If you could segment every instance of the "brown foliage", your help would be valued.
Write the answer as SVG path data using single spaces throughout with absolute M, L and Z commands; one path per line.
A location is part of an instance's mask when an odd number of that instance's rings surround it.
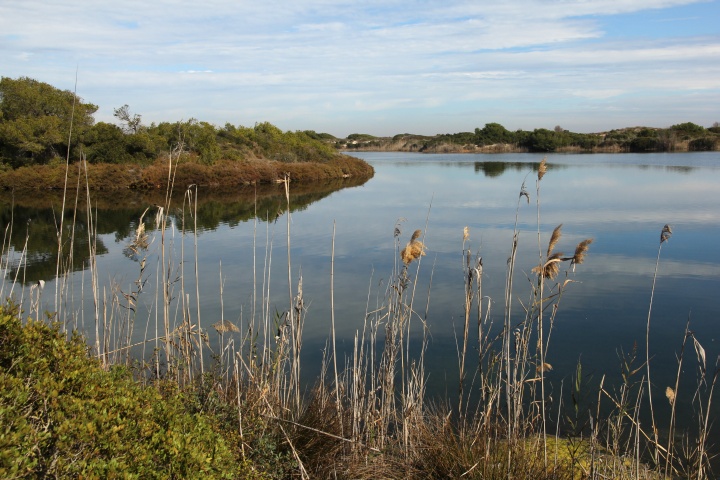
M 289 173 L 291 180 L 300 183 L 305 183 L 354 177 L 371 178 L 374 172 L 370 165 L 359 159 L 342 155 L 338 155 L 327 163 L 307 162 L 285 163 L 263 159 L 249 159 L 237 161 L 224 160 L 211 165 L 200 164 L 194 158 L 184 159 L 175 166 L 175 185 L 182 188 L 192 185 L 215 187 L 233 187 L 276 182 L 285 173 Z M 83 164 L 77 163 L 69 166 L 67 187 L 72 188 L 79 183 L 85 185 L 87 174 L 87 183 L 91 190 L 144 189 L 165 189 L 168 181 L 168 159 L 159 159 L 150 166 L 142 166 L 135 164 L 88 164 L 86 170 Z M 65 185 L 65 165 L 57 164 L 20 168 L 0 173 L 0 188 L 5 189 L 30 190 L 63 189 Z

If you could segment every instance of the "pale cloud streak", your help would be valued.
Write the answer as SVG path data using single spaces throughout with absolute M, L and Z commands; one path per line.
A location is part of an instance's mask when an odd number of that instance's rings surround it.
M 30 76 L 63 88 L 72 88 L 76 66 L 79 70 L 78 91 L 83 98 L 99 105 L 98 120 L 112 121 L 112 109 L 126 103 L 150 122 L 193 117 L 219 124 L 248 124 L 268 120 L 285 129 L 312 129 L 343 135 L 357 131 L 388 135 L 404 131 L 431 133 L 467 130 L 496 120 L 510 128 L 549 128 L 558 123 L 576 131 L 593 131 L 638 124 L 661 126 L 687 121 L 708 125 L 717 119 L 708 104 L 720 97 L 720 38 L 717 29 L 678 37 L 636 36 L 633 29 L 610 35 L 605 30 L 624 15 L 667 10 L 667 22 L 693 26 L 720 13 L 718 3 L 687 0 L 518 1 L 492 5 L 488 2 L 326 1 L 135 1 L 88 4 L 79 0 L 48 2 L 28 0 L 0 5 L 0 76 Z M 655 20 L 656 28 L 662 29 L 664 22 Z

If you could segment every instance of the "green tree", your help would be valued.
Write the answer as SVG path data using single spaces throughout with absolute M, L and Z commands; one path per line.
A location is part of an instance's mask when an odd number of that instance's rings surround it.
M 535 129 L 528 137 L 526 141 L 526 145 L 531 151 L 542 152 L 554 152 L 558 147 L 565 146 L 565 139 L 563 134 L 542 128 L 540 129 Z
M 185 142 L 190 150 L 195 152 L 199 155 L 201 162 L 206 164 L 211 165 L 221 158 L 221 151 L 217 141 L 217 132 L 214 126 L 207 122 L 200 122 L 195 119 L 191 119 L 182 125 L 181 131 L 183 132 Z
M 481 145 L 489 145 L 503 143 L 515 143 L 516 139 L 514 133 L 509 131 L 502 125 L 498 123 L 488 123 L 481 129 L 475 128 L 476 144 Z
M 702 136 L 706 133 L 705 128 L 699 125 L 695 124 L 691 122 L 685 122 L 687 123 L 678 124 L 671 126 L 670 129 L 686 139 Z
M 118 126 L 103 122 L 99 122 L 90 129 L 85 137 L 87 160 L 91 163 L 122 163 L 131 161 L 132 157 L 127 150 L 127 143 L 126 136 Z
M 5 162 L 15 167 L 23 165 L 43 164 L 56 157 L 63 157 L 67 154 L 68 138 L 71 152 L 74 152 L 88 130 L 94 123 L 93 115 L 97 109 L 95 105 L 84 102 L 72 92 L 58 89 L 46 83 L 25 77 L 17 79 L 2 77 L 0 81 L 0 154 Z

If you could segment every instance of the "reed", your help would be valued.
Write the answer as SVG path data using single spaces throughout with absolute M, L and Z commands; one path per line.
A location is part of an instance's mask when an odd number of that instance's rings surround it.
M 431 402 L 426 393 L 428 373 L 424 357 L 430 340 L 428 314 L 432 288 L 432 273 L 421 305 L 423 257 L 431 250 L 427 245 L 430 210 L 424 228 L 415 230 L 404 243 L 401 218 L 393 230 L 394 260 L 388 282 L 376 290 L 370 277 L 364 317 L 353 337 L 351 352 L 345 357 L 337 348 L 335 309 L 335 223 L 332 229 L 329 337 L 321 372 L 313 389 L 302 385 L 303 329 L 308 307 L 304 301 L 302 275 L 293 271 L 291 204 L 292 175 L 282 175 L 285 212 L 266 212 L 265 250 L 257 249 L 257 222 L 253 230 L 252 307 L 237 319 L 225 319 L 223 263 L 219 266 L 221 314 L 215 322 L 201 317 L 200 239 L 197 224 L 198 186 L 185 188 L 178 230 L 172 215 L 176 168 L 183 153 L 182 138 L 167 160 L 165 203 L 144 210 L 125 253 L 138 261 L 138 274 L 129 288 L 104 288 L 96 263 L 97 213 L 93 213 L 91 190 L 86 179 L 85 194 L 90 260 L 89 267 L 95 332 L 92 352 L 107 370 L 118 363 L 135 364 L 137 379 L 156 389 L 169 380 L 202 400 L 198 411 L 212 411 L 223 418 L 221 429 L 234 438 L 236 461 L 254 464 L 278 477 L 323 478 L 535 478 L 543 479 L 610 478 L 709 478 L 711 409 L 718 365 L 709 374 L 703 348 L 687 325 L 678 358 L 675 384 L 664 389 L 671 407 L 667 433 L 661 433 L 652 402 L 653 386 L 650 381 L 650 321 L 661 248 L 673 232 L 668 225 L 662 231 L 648 312 L 645 359 L 637 348 L 620 355 L 622 384 L 609 387 L 604 377 L 592 392 L 579 361 L 569 389 L 572 402 L 566 402 L 561 384 L 559 399 L 551 399 L 546 376 L 552 369 L 552 335 L 562 300 L 574 282 L 575 269 L 586 261 L 592 238 L 576 243 L 572 257 L 557 251 L 564 242 L 561 223 L 549 233 L 541 221 L 541 182 L 548 171 L 545 159 L 539 166 L 536 180 L 537 264 L 526 270 L 527 290 L 516 288 L 518 253 L 526 233 L 519 227 L 524 205 L 531 203 L 524 182 L 518 196 L 505 280 L 500 326 L 493 326 L 493 300 L 483 296 L 483 257 L 471 249 L 470 228 L 462 229 L 461 270 L 463 281 L 457 297 L 463 306 L 461 338 L 457 339 L 458 402 Z M 271 303 L 274 238 L 270 220 L 285 213 L 287 294 L 280 306 Z M 676 401 L 690 397 L 699 416 L 695 436 L 676 439 Z M 697 359 L 698 384 L 694 393 L 681 390 L 680 374 L 689 361 L 685 354 L 691 340 Z M 148 311 L 143 342 L 132 343 L 140 304 Z M 39 313 L 41 285 L 30 290 L 31 312 Z M 3 242 L 3 272 L 10 272 L 8 229 Z M 641 425 L 642 405 L 649 404 L 652 431 Z M 145 215 L 155 210 L 154 230 L 147 233 Z M 185 238 L 193 239 L 192 260 L 186 259 Z M 78 324 L 70 308 L 62 308 L 68 324 Z M 174 258 L 176 235 L 180 236 L 180 259 Z M 150 361 L 145 358 L 146 345 L 156 346 Z M 154 298 L 148 281 L 154 261 Z M 140 362 L 133 363 L 134 356 L 141 345 Z M 219 341 L 210 343 L 211 326 Z M 193 274 L 185 271 L 186 262 L 192 262 Z M 154 314 L 156 334 L 149 333 Z M 69 258 L 61 258 L 57 265 L 68 265 Z M 469 327 L 476 321 L 476 337 Z M 468 353 L 477 348 L 477 358 Z

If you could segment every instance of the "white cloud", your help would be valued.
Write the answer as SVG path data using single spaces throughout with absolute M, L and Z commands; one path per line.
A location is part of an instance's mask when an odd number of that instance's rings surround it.
M 616 15 L 694 4 L 694 1 L 602 0 L 593 2 L 524 0 L 499 4 L 463 1 L 378 1 L 360 2 L 319 0 L 295 2 L 284 0 L 261 2 L 212 0 L 208 2 L 127 0 L 90 6 L 78 0 L 51 2 L 28 0 L 0 5 L 0 61 L 5 76 L 30 76 L 69 89 L 78 66 L 82 95 L 101 107 L 97 117 L 111 118 L 112 108 L 127 102 L 149 121 L 172 120 L 163 114 L 191 108 L 205 119 L 220 124 L 247 115 L 260 115 L 244 122 L 290 120 L 280 128 L 312 128 L 324 132 L 357 118 L 358 130 L 389 134 L 417 125 L 426 125 L 421 133 L 472 129 L 471 116 L 496 115 L 487 122 L 516 118 L 514 128 L 539 127 L 518 124 L 552 115 L 559 121 L 592 109 L 606 115 L 582 120 L 590 130 L 621 120 L 615 127 L 626 126 L 616 112 L 639 112 L 626 123 L 657 117 L 659 108 L 668 117 L 685 115 L 684 101 L 697 90 L 718 97 L 720 70 L 720 40 L 719 36 L 674 38 L 634 38 L 631 30 L 624 39 L 607 38 L 602 25 Z M 713 122 L 705 107 L 702 121 Z

